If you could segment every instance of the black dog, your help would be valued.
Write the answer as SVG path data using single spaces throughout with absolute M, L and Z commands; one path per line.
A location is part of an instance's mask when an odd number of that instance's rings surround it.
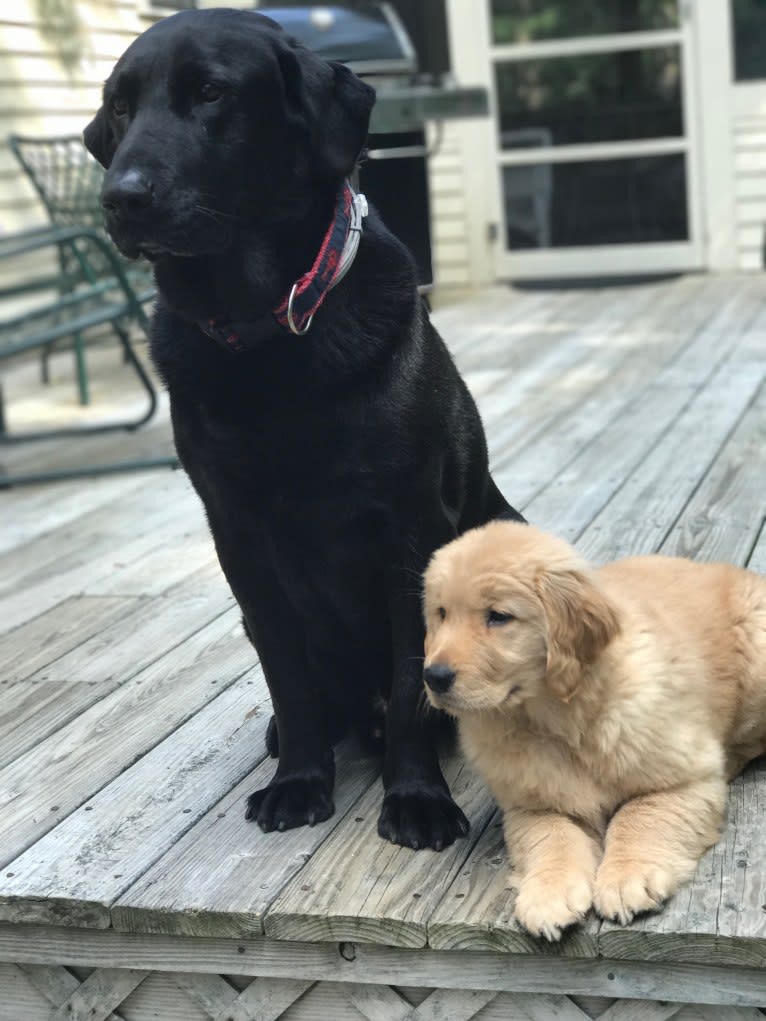
M 421 573 L 432 552 L 464 530 L 502 513 L 514 515 L 488 475 L 486 443 L 476 408 L 418 296 L 409 254 L 372 213 L 367 220 L 356 259 L 343 282 L 329 291 L 349 228 L 351 194 L 345 184 L 364 144 L 375 93 L 341 64 L 326 62 L 295 43 L 271 20 L 250 11 L 212 10 L 179 13 L 156 24 L 130 46 L 105 84 L 103 106 L 85 132 L 85 144 L 108 170 L 102 196 L 109 232 L 124 254 L 152 258 L 160 295 L 154 321 L 152 355 L 169 391 L 177 451 L 204 504 L 222 567 L 243 612 L 248 633 L 260 656 L 274 704 L 280 759 L 272 784 L 250 796 L 248 812 L 266 831 L 316 823 L 333 813 L 334 745 L 349 727 L 367 721 L 382 698 L 388 703 L 381 836 L 408 846 L 442 848 L 467 831 L 467 821 L 450 797 L 436 754 L 432 719 L 418 707 L 422 689 Z

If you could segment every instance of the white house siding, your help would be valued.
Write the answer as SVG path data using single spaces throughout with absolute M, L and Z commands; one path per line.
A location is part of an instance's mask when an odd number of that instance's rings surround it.
M 736 117 L 733 126 L 733 139 L 735 154 L 736 180 L 737 253 L 739 268 L 746 270 L 762 270 L 764 266 L 764 256 L 766 233 L 766 101 L 762 117 L 751 114 Z M 741 89 L 751 89 L 751 86 L 735 86 L 735 93 Z
M 458 124 L 446 124 L 437 153 L 430 160 L 430 187 L 432 230 L 432 244 L 435 280 L 439 290 L 444 291 L 452 288 L 464 290 L 472 284 L 468 235 L 469 228 L 464 164 L 465 158 L 463 137 Z M 431 141 L 435 141 L 436 133 L 432 128 L 430 132 Z
M 15 133 L 32 136 L 80 134 L 99 105 L 102 85 L 116 59 L 141 28 L 135 0 L 78 0 L 77 12 L 83 27 L 84 51 L 81 63 L 69 73 L 63 68 L 51 44 L 41 36 L 33 0 L 6 0 L 0 4 L 0 235 L 47 223 L 46 211 L 7 145 L 7 134 Z M 10 286 L 23 281 L 30 269 L 30 259 L 39 268 L 39 252 L 0 266 L 0 286 Z M 45 252 L 53 270 L 55 266 L 54 253 Z M 25 302 L 19 298 L 19 311 Z
M 77 11 L 84 30 L 85 52 L 80 65 L 69 74 L 61 65 L 51 45 L 41 36 L 33 0 L 15 0 L 0 5 L 0 231 L 6 233 L 45 222 L 45 214 L 32 188 L 19 170 L 6 142 L 7 135 L 13 132 L 30 135 L 79 134 L 98 106 L 102 84 L 118 56 L 141 29 L 136 0 L 78 0 Z

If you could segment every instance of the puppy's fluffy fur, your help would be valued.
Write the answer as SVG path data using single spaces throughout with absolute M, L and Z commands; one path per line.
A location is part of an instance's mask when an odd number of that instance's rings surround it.
M 516 919 L 531 933 L 554 940 L 593 906 L 602 917 L 627 923 L 639 912 L 658 908 L 693 872 L 700 855 L 717 840 L 725 813 L 728 781 L 751 759 L 766 751 L 766 579 L 737 567 L 655 556 L 627 559 L 595 570 L 564 541 L 527 526 L 499 521 L 467 533 L 434 554 L 425 577 L 426 666 L 455 671 L 447 690 L 427 690 L 430 701 L 458 718 L 463 751 L 485 777 L 504 814 L 505 839 L 517 873 Z

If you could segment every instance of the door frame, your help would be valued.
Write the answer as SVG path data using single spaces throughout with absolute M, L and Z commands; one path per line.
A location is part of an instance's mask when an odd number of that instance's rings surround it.
M 482 0 L 475 5 L 464 0 L 448 0 L 453 68 L 459 81 L 484 85 L 490 94 L 491 117 L 465 128 L 463 142 L 465 156 L 464 175 L 470 226 L 468 242 L 476 282 L 503 279 L 563 278 L 596 275 L 622 275 L 736 267 L 736 223 L 732 123 L 732 85 L 729 0 L 705 0 L 705 4 L 679 0 L 679 27 L 674 29 L 547 41 L 494 47 L 490 39 L 490 0 Z M 545 150 L 546 161 L 563 161 L 584 156 L 606 158 L 637 154 L 686 153 L 689 241 L 511 251 L 505 247 L 501 165 L 538 162 L 540 150 L 501 151 L 498 146 L 494 62 L 510 55 L 520 59 L 676 44 L 681 48 L 685 136 L 677 138 L 551 147 Z

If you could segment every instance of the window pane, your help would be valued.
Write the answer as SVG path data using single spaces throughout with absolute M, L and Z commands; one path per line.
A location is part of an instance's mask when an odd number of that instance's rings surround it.
M 532 145 L 557 145 L 683 135 L 682 91 L 679 47 L 657 49 L 626 51 L 580 56 L 506 62 L 496 65 L 496 78 L 501 148 L 508 149 Z
M 677 0 L 590 0 L 586 3 L 573 0 L 561 0 L 557 3 L 550 0 L 491 0 L 493 39 L 496 44 L 523 43 L 531 41 L 679 27 Z
M 688 236 L 685 157 L 680 154 L 623 159 L 502 167 L 508 248 L 520 249 L 623 244 L 686 240 Z
M 766 78 L 766 46 L 764 42 L 766 35 L 766 0 L 732 0 L 732 10 L 735 78 L 740 81 Z

